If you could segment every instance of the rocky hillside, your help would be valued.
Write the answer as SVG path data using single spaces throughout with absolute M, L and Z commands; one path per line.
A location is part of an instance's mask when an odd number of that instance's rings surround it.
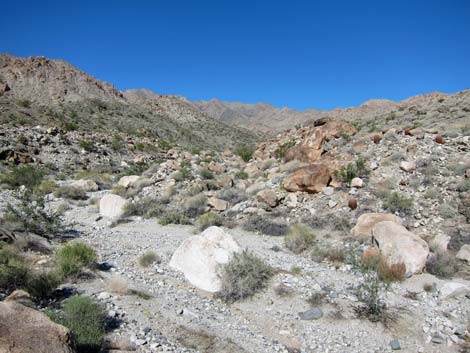
M 8 55 L 0 55 L 0 124 L 42 125 L 70 130 L 78 130 L 90 132 L 106 132 L 113 131 L 134 136 L 138 135 L 161 139 L 166 142 L 189 146 L 208 147 L 219 149 L 229 148 L 241 143 L 251 143 L 257 140 L 257 136 L 247 130 L 229 125 L 214 119 L 196 109 L 183 98 L 174 96 L 165 96 L 142 90 L 122 91 L 115 89 L 113 85 L 98 80 L 61 60 L 53 60 L 42 57 L 19 58 Z
M 193 102 L 194 106 L 211 116 L 235 126 L 242 126 L 265 133 L 274 133 L 300 125 L 307 125 L 317 119 L 328 117 L 345 120 L 359 124 L 368 124 L 372 126 L 377 123 L 394 120 L 393 126 L 404 128 L 421 126 L 426 127 L 446 128 L 447 131 L 459 131 L 463 128 L 468 128 L 470 121 L 470 91 L 464 91 L 454 94 L 432 93 L 409 98 L 400 102 L 381 99 L 373 99 L 357 107 L 343 108 L 328 110 L 309 109 L 302 111 L 285 108 L 277 108 L 267 103 L 248 104 L 225 102 L 215 99 L 208 101 L 199 101 Z

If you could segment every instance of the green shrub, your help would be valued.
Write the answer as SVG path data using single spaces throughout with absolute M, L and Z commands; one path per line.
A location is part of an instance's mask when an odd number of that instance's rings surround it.
M 244 179 L 242 180 L 248 179 L 249 176 L 247 172 L 243 171 L 240 171 L 236 173 L 235 176 L 238 179 Z
M 58 273 L 54 271 L 43 271 L 29 274 L 25 287 L 26 291 L 35 299 L 38 301 L 49 298 L 55 290 L 60 284 L 62 280 L 62 276 Z
M 413 207 L 413 200 L 404 196 L 397 192 L 393 192 L 388 194 L 383 202 L 383 207 L 394 213 L 397 212 L 405 214 L 411 214 Z
M 336 171 L 335 175 L 343 182 L 347 183 L 349 186 L 351 182 L 357 175 L 356 172 L 356 169 L 353 163 L 349 163 L 349 164 L 343 167 Z
M 214 175 L 212 171 L 204 168 L 199 171 L 200 176 L 204 179 L 213 179 L 214 177 Z
M 206 211 L 207 205 L 207 198 L 204 194 L 200 194 L 191 197 L 186 200 L 184 206 L 184 210 L 185 214 L 189 217 L 196 217 L 202 214 Z
M 100 352 L 105 332 L 105 323 L 106 315 L 104 307 L 91 298 L 82 296 L 75 296 L 65 300 L 60 311 L 49 311 L 48 313 L 52 320 L 70 329 L 74 338 L 79 353 L 85 353 Z
M 221 217 L 213 213 L 208 212 L 200 216 L 197 222 L 197 227 L 199 231 L 203 231 L 209 227 L 212 226 L 220 226 L 223 224 L 222 219 Z
M 251 146 L 244 144 L 242 144 L 237 146 L 235 153 L 239 156 L 246 162 L 248 162 L 252 157 L 254 152 L 254 148 Z
M 236 253 L 230 261 L 221 267 L 221 278 L 222 286 L 221 291 L 217 294 L 225 301 L 232 302 L 252 296 L 261 289 L 264 288 L 267 282 L 274 274 L 274 270 L 261 259 L 245 250 L 241 253 Z
M 6 212 L 4 217 L 6 221 L 15 223 L 21 230 L 34 233 L 47 238 L 51 238 L 65 231 L 65 225 L 59 213 L 46 208 L 44 197 L 26 189 L 24 190 L 19 190 L 15 193 L 16 203 L 12 204 L 7 204 L 6 208 Z
M 29 139 L 25 136 L 21 134 L 17 137 L 17 142 L 24 145 L 27 144 L 28 140 Z
M 61 247 L 57 252 L 55 258 L 57 266 L 61 274 L 65 277 L 73 276 L 79 274 L 81 270 L 85 267 L 92 267 L 95 263 L 97 258 L 95 250 L 91 247 L 81 242 L 71 242 Z
M 92 152 L 96 149 L 95 148 L 93 141 L 89 140 L 82 140 L 79 142 L 79 146 L 84 150 L 87 152 Z
M 63 198 L 75 200 L 84 200 L 88 199 L 88 197 L 86 193 L 83 189 L 76 187 L 68 185 L 67 185 L 59 187 L 54 193 L 54 196 L 58 198 Z
M 285 238 L 285 244 L 288 249 L 297 254 L 309 248 L 313 243 L 315 239 L 315 235 L 310 227 L 302 224 L 294 224 L 289 228 L 289 232 Z
M 78 123 L 74 121 L 68 121 L 63 124 L 63 129 L 68 132 L 74 131 L 78 130 Z
M 192 224 L 191 220 L 188 218 L 184 212 L 173 211 L 169 211 L 165 213 L 159 218 L 159 223 L 162 225 L 175 224 L 188 225 Z
M 387 285 L 380 281 L 376 273 L 370 272 L 365 275 L 365 280 L 357 289 L 356 293 L 358 300 L 364 304 L 356 309 L 355 310 L 359 317 L 365 317 L 374 322 L 385 322 L 387 318 L 386 311 L 386 305 L 383 299 L 383 293 L 387 286 Z
M 17 102 L 18 105 L 25 108 L 30 108 L 31 106 L 31 101 L 27 99 L 19 99 Z
M 122 150 L 125 144 L 123 138 L 118 134 L 114 134 L 114 135 L 111 142 L 111 147 L 114 151 L 118 151 Z
M 257 232 L 263 234 L 275 236 L 279 236 L 286 235 L 288 231 L 288 225 L 281 221 L 274 220 L 270 218 L 262 216 L 252 216 L 247 219 L 243 225 L 243 229 L 248 231 Z
M 284 159 L 286 155 L 288 150 L 295 146 L 296 142 L 294 139 L 292 139 L 278 146 L 274 153 L 275 153 L 276 158 L 280 159 Z
M 457 261 L 453 256 L 444 251 L 437 251 L 430 254 L 427 259 L 426 266 L 427 272 L 428 272 L 438 277 L 443 278 L 451 278 L 459 269 Z
M 54 192 L 58 187 L 58 186 L 54 181 L 50 180 L 43 180 L 37 187 L 37 191 L 40 193 L 45 195 Z
M 139 265 L 143 267 L 148 267 L 154 263 L 156 262 L 159 263 L 160 261 L 160 259 L 158 255 L 153 251 L 151 251 L 149 250 L 139 257 Z
M 28 165 L 21 165 L 19 166 L 13 166 L 10 172 L 5 174 L 0 174 L 0 183 L 6 184 L 9 187 L 13 189 L 19 188 L 20 186 L 24 186 L 29 189 L 33 189 L 38 186 L 42 182 L 44 175 L 44 171 L 40 168 L 36 166 Z

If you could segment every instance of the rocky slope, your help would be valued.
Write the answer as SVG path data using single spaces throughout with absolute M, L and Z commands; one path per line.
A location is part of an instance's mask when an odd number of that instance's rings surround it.
M 357 107 L 343 108 L 328 110 L 309 109 L 302 111 L 286 108 L 277 108 L 267 103 L 249 104 L 225 102 L 215 99 L 208 101 L 195 101 L 193 105 L 210 116 L 236 126 L 242 126 L 265 133 L 274 133 L 300 125 L 307 125 L 313 121 L 321 118 L 328 117 L 345 120 L 361 124 L 369 124 L 373 125 L 376 120 L 380 121 L 385 119 L 398 121 L 393 122 L 394 126 L 404 128 L 419 124 L 426 127 L 439 126 L 458 131 L 462 128 L 468 128 L 470 119 L 470 90 L 452 94 L 434 93 L 415 96 L 398 102 L 382 99 L 372 99 Z
M 0 55 L 0 123 L 5 124 L 22 124 L 35 125 L 40 124 L 84 131 L 103 132 L 115 131 L 134 135 L 139 134 L 189 146 L 209 146 L 216 149 L 223 149 L 243 142 L 250 143 L 256 141 L 258 137 L 250 131 L 228 125 L 212 118 L 196 109 L 182 97 L 158 95 L 147 91 L 119 91 L 112 85 L 98 80 L 61 60 L 53 60 L 42 57 L 20 58 L 9 55 Z

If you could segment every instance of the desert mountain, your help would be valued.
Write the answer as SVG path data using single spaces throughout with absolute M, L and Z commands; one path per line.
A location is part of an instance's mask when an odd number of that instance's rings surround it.
M 111 84 L 100 81 L 62 60 L 53 60 L 42 57 L 19 58 L 9 55 L 0 55 L 0 122 L 65 127 L 75 127 L 79 130 L 114 131 L 131 135 L 137 134 L 155 137 L 174 143 L 190 146 L 203 146 L 218 149 L 224 149 L 243 142 L 255 142 L 258 136 L 248 130 L 234 127 L 211 117 L 192 106 L 186 99 L 175 96 L 166 96 L 143 90 L 119 91 Z

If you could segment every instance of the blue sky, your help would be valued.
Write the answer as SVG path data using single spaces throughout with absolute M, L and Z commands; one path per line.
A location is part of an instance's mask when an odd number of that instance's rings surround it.
M 2 3 L 0 15 L 0 51 L 20 56 L 42 55 L 66 60 L 100 79 L 113 83 L 120 89 L 147 88 L 159 93 L 180 94 L 194 100 L 216 98 L 249 103 L 268 102 L 280 107 L 286 106 L 299 109 L 358 105 L 370 98 L 403 99 L 416 94 L 438 91 L 450 93 L 470 88 L 470 1 L 463 0 L 393 1 L 255 1 L 195 1 L 123 1 L 119 0 L 73 1 L 6 1 Z

